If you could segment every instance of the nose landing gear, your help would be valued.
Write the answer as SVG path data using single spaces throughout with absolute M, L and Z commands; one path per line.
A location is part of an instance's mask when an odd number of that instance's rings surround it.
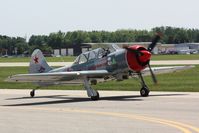
M 143 97 L 147 97 L 148 96 L 150 91 L 145 82 L 141 73 L 138 73 L 139 78 L 141 79 L 141 83 L 142 87 L 140 91 L 140 95 Z
M 150 91 L 147 86 L 143 87 L 142 87 L 140 91 L 140 95 L 143 97 L 147 97 L 148 96 Z

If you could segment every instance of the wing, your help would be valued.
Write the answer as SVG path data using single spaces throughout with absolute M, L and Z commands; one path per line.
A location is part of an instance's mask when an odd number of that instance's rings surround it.
M 155 74 L 168 73 L 179 71 L 193 68 L 195 66 L 169 66 L 165 67 L 153 67 L 152 69 Z M 144 75 L 149 75 L 150 73 L 149 68 L 147 68 L 142 71 Z
M 105 75 L 109 75 L 108 71 L 106 70 L 90 70 L 86 71 L 81 71 L 63 72 L 59 72 L 47 73 L 43 73 L 25 74 L 21 74 L 15 75 L 8 77 L 6 81 L 13 82 L 37 82 L 35 83 L 42 82 L 54 82 L 69 81 L 81 79 L 81 80 L 85 78 L 85 77 L 90 78 L 101 78 L 105 76 Z

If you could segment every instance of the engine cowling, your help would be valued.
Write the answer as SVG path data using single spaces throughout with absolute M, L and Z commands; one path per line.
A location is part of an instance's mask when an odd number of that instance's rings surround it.
M 147 67 L 147 65 L 149 62 L 151 57 L 151 53 L 144 47 L 139 45 L 132 45 L 134 46 L 129 46 L 128 48 L 129 50 L 127 50 L 126 55 L 127 63 L 130 70 L 137 72 L 139 72 Z M 140 52 L 138 53 L 137 53 L 130 51 L 131 50 L 136 50 Z

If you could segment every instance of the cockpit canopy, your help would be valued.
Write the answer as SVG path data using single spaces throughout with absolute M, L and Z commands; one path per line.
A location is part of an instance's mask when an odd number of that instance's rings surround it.
M 105 51 L 101 48 L 99 48 L 97 49 L 83 53 L 78 56 L 74 62 L 74 64 L 82 64 L 90 60 L 93 60 L 98 58 L 102 58 L 102 56 L 104 52 Z
M 109 46 L 112 46 L 106 49 L 104 48 L 99 48 L 83 53 L 78 56 L 74 62 L 74 64 L 82 64 L 87 62 L 91 60 L 96 60 L 94 59 L 102 58 L 115 51 L 120 48 L 116 45 L 113 44 Z

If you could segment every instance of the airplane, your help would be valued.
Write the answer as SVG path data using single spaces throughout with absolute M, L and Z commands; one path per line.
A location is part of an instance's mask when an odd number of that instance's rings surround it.
M 39 85 L 49 85 L 67 83 L 83 83 L 84 88 L 87 92 L 88 97 L 92 100 L 99 100 L 100 97 L 98 91 L 94 90 L 90 85 L 96 85 L 99 79 L 107 80 L 110 79 L 116 79 L 117 81 L 121 81 L 126 79 L 130 76 L 134 74 L 138 75 L 139 79 L 140 79 L 141 83 L 140 95 L 144 97 L 148 96 L 150 91 L 144 80 L 142 73 L 147 66 L 152 78 L 154 83 L 157 83 L 157 80 L 152 69 L 150 65 L 150 61 L 152 53 L 151 53 L 154 48 L 161 37 L 161 34 L 157 34 L 147 48 L 139 45 L 125 46 L 121 48 L 116 45 L 112 44 L 111 48 L 107 49 L 103 48 L 99 48 L 80 54 L 75 60 L 71 66 L 66 66 L 58 68 L 53 68 L 48 65 L 42 53 L 39 49 L 34 50 L 31 56 L 31 59 L 29 67 L 29 74 L 19 74 L 8 77 L 7 81 L 22 82 L 29 82 L 36 83 Z M 35 88 L 30 92 L 30 96 L 33 97 L 35 96 Z

